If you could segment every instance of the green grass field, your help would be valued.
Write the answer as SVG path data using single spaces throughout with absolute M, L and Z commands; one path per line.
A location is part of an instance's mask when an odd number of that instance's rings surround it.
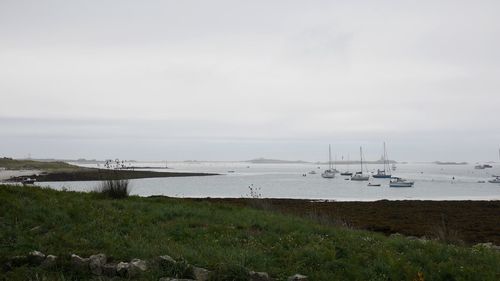
M 193 264 L 212 270 L 234 272 L 242 268 L 267 272 L 277 280 L 286 280 L 287 276 L 297 273 L 307 275 L 313 280 L 415 280 L 420 272 L 426 280 L 500 280 L 500 253 L 487 249 L 447 245 L 432 241 L 424 242 L 398 237 L 391 238 L 371 232 L 321 225 L 316 222 L 297 217 L 221 203 L 167 198 L 146 198 L 132 197 L 118 200 L 108 199 L 99 194 L 91 193 L 63 192 L 32 187 L 0 185 L 0 260 L 36 250 L 66 258 L 71 252 L 84 256 L 102 252 L 116 260 L 129 260 L 133 258 L 150 259 L 165 254 L 184 259 Z M 22 266 L 8 271 L 2 270 L 0 280 L 77 280 L 97 278 L 76 273 L 63 263 L 55 269 L 47 270 L 37 267 Z M 156 280 L 163 275 L 160 269 L 154 269 L 141 276 L 140 280 Z M 239 280 L 227 276 L 225 280 Z

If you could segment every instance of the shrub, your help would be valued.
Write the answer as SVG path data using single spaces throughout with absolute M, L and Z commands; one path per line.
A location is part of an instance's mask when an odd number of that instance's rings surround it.
M 435 238 L 440 241 L 446 243 L 459 245 L 463 244 L 463 240 L 461 239 L 460 234 L 457 230 L 450 228 L 448 221 L 445 215 L 443 213 L 441 216 L 441 224 L 434 226 L 433 230 L 432 231 Z
M 128 197 L 130 192 L 129 185 L 129 181 L 127 180 L 106 180 L 108 181 L 103 181 L 97 189 L 96 192 L 97 192 L 111 198 L 117 199 L 124 198 Z

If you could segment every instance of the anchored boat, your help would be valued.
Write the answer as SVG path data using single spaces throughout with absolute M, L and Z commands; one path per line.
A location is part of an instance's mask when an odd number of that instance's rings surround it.
M 491 183 L 500 183 L 500 176 L 494 176 L 495 177 L 487 182 Z
M 392 178 L 389 185 L 391 187 L 413 187 L 414 183 L 413 181 L 409 181 L 405 179 L 397 177 L 393 178 Z
M 391 175 L 389 171 L 389 165 L 387 161 L 388 156 L 387 158 L 386 145 L 384 141 L 383 146 L 383 153 L 382 157 L 383 163 L 383 170 L 378 169 L 377 172 L 377 174 L 373 175 L 373 178 L 391 178 Z
M 360 171 L 355 173 L 351 178 L 352 181 L 365 181 L 369 180 L 370 176 L 371 175 L 367 175 L 363 174 L 363 160 L 362 147 L 360 147 Z
M 322 173 L 321 176 L 324 178 L 335 178 L 335 172 L 332 165 L 331 156 L 331 145 L 329 145 L 329 168 Z

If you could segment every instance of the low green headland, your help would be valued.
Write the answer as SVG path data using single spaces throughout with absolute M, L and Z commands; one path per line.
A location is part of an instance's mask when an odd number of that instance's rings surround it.
M 21 160 L 4 157 L 0 158 L 0 167 L 11 170 L 32 170 L 55 171 L 75 171 L 81 169 L 80 167 L 63 162 L 59 161 L 49 162 L 29 160 Z
M 93 181 L 112 180 L 135 179 L 144 178 L 167 177 L 205 176 L 216 175 L 209 173 L 177 172 L 159 172 L 139 170 L 123 169 L 109 169 L 87 168 L 73 165 L 63 162 L 50 162 L 27 160 L 20 160 L 8 158 L 0 158 L 0 167 L 11 170 L 39 170 L 43 172 L 28 176 L 41 182 L 54 181 Z M 9 181 L 22 181 L 26 176 L 12 177 Z
M 389 237 L 377 233 L 324 224 L 309 219 L 220 202 L 159 197 L 143 198 L 133 196 L 122 199 L 111 199 L 101 194 L 57 191 L 30 186 L 18 186 L 0 185 L 0 258 L 2 263 L 10 257 L 36 250 L 60 257 L 57 266 L 51 269 L 27 265 L 11 268 L 2 268 L 0 280 L 108 280 L 103 277 L 95 277 L 72 271 L 69 262 L 69 255 L 73 253 L 84 256 L 105 252 L 112 260 L 129 260 L 136 258 L 151 260 L 161 255 L 167 255 L 216 272 L 212 280 L 245 280 L 246 270 L 264 271 L 277 280 L 286 280 L 287 276 L 299 273 L 309 276 L 309 280 L 500 280 L 500 253 L 485 247 L 469 247 L 450 245 L 428 240 L 410 240 L 403 236 Z M 153 266 L 150 270 L 137 277 L 138 280 L 156 280 L 165 275 L 162 268 Z

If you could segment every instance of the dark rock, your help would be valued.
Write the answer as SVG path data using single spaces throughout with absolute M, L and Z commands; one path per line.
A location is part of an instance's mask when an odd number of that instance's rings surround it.
M 89 258 L 89 268 L 92 274 L 93 273 L 95 275 L 102 275 L 102 268 L 106 263 L 107 260 L 106 255 L 101 253 L 102 254 L 91 255 Z
M 138 259 L 133 259 L 129 264 L 129 270 L 128 268 L 129 277 L 137 276 L 138 275 L 143 272 L 147 270 L 147 265 L 146 261 Z
M 117 265 L 115 264 L 106 264 L 102 266 L 102 274 L 108 276 L 108 277 L 112 277 L 117 275 Z
M 200 281 L 205 281 L 209 280 L 210 274 L 211 273 L 209 270 L 202 268 L 193 266 L 192 269 L 193 269 L 193 273 L 195 280 Z
M 83 258 L 75 254 L 72 254 L 71 257 L 71 263 L 73 268 L 78 271 L 83 272 L 87 272 L 89 269 L 89 258 Z
M 39 265 L 44 261 L 46 256 L 42 253 L 38 251 L 33 251 L 28 254 L 28 260 L 30 264 L 35 265 Z
M 125 262 L 121 262 L 117 264 L 116 269 L 118 275 L 123 277 L 127 277 L 129 273 L 129 269 L 130 267 L 129 263 Z
M 54 268 L 57 263 L 57 257 L 53 255 L 47 255 L 45 259 L 42 263 L 41 266 L 45 268 Z
M 169 268 L 173 267 L 177 262 L 171 257 L 167 255 L 162 255 L 164 256 L 159 256 L 158 261 L 159 259 L 159 264 L 162 266 Z

